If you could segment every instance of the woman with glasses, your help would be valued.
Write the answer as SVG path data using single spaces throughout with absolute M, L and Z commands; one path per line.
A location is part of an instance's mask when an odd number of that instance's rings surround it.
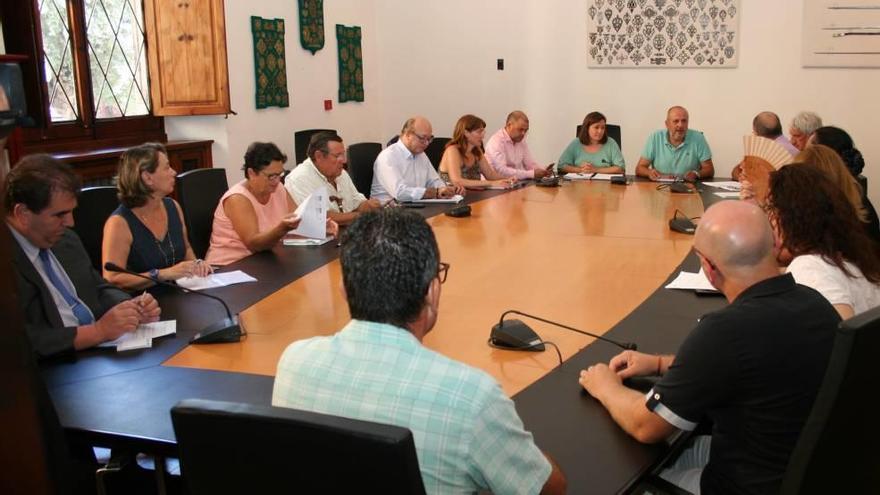
M 479 117 L 468 114 L 461 117 L 456 123 L 451 141 L 446 146 L 439 167 L 440 178 L 447 184 L 469 188 L 503 187 L 507 188 L 515 184 L 516 178 L 504 178 L 490 166 L 484 154 L 483 139 L 485 133 L 486 123 Z
M 824 296 L 845 319 L 880 305 L 880 259 L 873 243 L 863 228 L 852 203 L 824 172 L 813 164 L 794 164 L 785 166 L 771 174 L 766 209 L 780 246 L 778 260 L 799 284 L 811 287 Z
M 298 227 L 300 219 L 292 213 L 298 207 L 281 183 L 287 158 L 274 143 L 255 142 L 249 146 L 244 156 L 245 179 L 231 187 L 221 198 L 215 211 L 210 244 L 206 258 L 211 265 L 226 265 L 256 252 L 272 249 L 289 231 Z M 339 227 L 331 220 L 327 221 L 327 235 L 336 235 Z
M 176 172 L 170 165 L 165 148 L 159 143 L 147 143 L 128 150 L 122 154 L 118 168 L 117 186 L 120 205 L 105 222 L 102 249 L 102 259 L 150 278 L 153 282 L 132 275 L 104 270 L 103 275 L 110 282 L 126 290 L 138 290 L 152 285 L 160 281 L 172 281 L 189 276 L 205 276 L 212 272 L 209 264 L 196 259 L 189 243 L 180 207 L 175 200 L 167 197 L 174 189 Z
M 557 170 L 561 173 L 593 173 L 620 174 L 625 172 L 625 162 L 617 142 L 607 136 L 605 116 L 599 112 L 589 112 L 584 119 L 578 137 L 573 140 L 562 153 L 557 163 Z

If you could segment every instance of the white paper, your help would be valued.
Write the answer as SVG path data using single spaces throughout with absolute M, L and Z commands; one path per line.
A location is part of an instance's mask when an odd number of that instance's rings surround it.
M 461 202 L 464 199 L 462 195 L 457 194 L 449 198 L 422 199 L 413 202 L 417 203 L 448 203 L 453 204 Z
M 622 174 L 591 173 L 569 173 L 564 176 L 565 179 L 572 180 L 595 180 L 610 181 L 614 177 L 618 177 Z
M 702 268 L 696 273 L 681 271 L 677 277 L 664 288 L 671 289 L 698 290 L 706 290 L 717 291 L 717 289 L 711 285 Z
M 715 192 L 714 195 L 723 198 L 737 198 L 741 197 L 739 192 L 729 191 L 724 191 L 722 192 Z
M 722 189 L 726 191 L 741 191 L 741 183 L 734 181 L 717 181 L 715 182 L 703 182 L 702 184 L 710 187 Z
M 325 244 L 333 239 L 329 237 L 323 239 L 319 239 L 296 237 L 286 237 L 282 240 L 283 246 L 291 246 L 295 247 L 302 246 L 319 246 Z
M 127 333 L 112 341 L 102 343 L 99 347 L 115 347 L 118 352 L 135 349 L 148 348 L 152 347 L 152 339 L 176 333 L 176 320 L 167 320 L 148 323 L 140 324 L 134 332 Z
M 201 290 L 226 286 L 241 283 L 256 282 L 257 279 L 240 270 L 221 273 L 214 273 L 204 277 L 187 277 L 176 280 L 177 285 L 192 290 Z
M 300 218 L 300 222 L 296 229 L 289 232 L 303 237 L 318 239 L 326 239 L 327 204 L 329 200 L 326 187 L 321 186 L 306 198 L 295 210 L 294 214 Z

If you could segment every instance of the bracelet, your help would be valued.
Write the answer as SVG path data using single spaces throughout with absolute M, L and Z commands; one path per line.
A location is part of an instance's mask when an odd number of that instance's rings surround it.
M 661 370 L 662 360 L 662 356 L 658 355 L 658 362 L 656 374 L 657 376 L 661 376 Z

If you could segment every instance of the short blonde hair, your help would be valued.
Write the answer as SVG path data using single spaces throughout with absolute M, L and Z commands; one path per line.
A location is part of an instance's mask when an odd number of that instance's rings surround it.
M 120 202 L 128 208 L 143 206 L 146 202 L 153 190 L 143 182 L 141 176 L 142 172 L 155 173 L 159 163 L 159 152 L 167 156 L 166 148 L 161 143 L 146 143 L 126 150 L 121 156 L 118 167 L 117 178 L 117 195 Z

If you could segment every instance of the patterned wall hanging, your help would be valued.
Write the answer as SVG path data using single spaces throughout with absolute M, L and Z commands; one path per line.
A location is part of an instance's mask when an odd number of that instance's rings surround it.
M 289 94 L 287 88 L 284 40 L 284 19 L 268 19 L 252 16 L 251 20 L 254 48 L 254 59 L 256 90 L 256 108 L 260 109 L 272 106 L 283 107 L 289 107 Z
M 323 48 L 325 40 L 323 12 L 323 0 L 298 0 L 299 8 L 300 30 L 300 36 L 301 46 L 305 49 L 310 51 L 313 55 L 319 50 Z
M 738 62 L 738 48 L 740 0 L 587 0 L 588 67 L 735 67 Z
M 361 38 L 361 28 L 357 26 L 349 27 L 336 24 L 339 67 L 339 102 L 353 101 L 364 102 Z

